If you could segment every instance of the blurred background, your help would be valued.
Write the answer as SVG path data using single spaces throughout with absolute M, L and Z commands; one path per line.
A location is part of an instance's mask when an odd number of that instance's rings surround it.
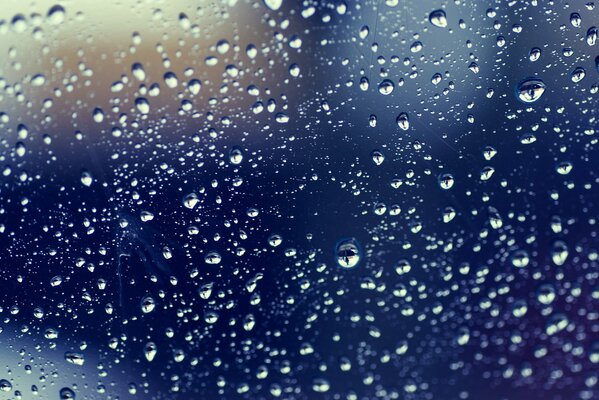
M 592 2 L 482 1 L 250 1 L 6 1 L 0 6 L 0 293 L 0 394 L 8 398 L 151 399 L 205 398 L 380 399 L 590 399 L 595 398 L 599 352 L 597 313 L 597 108 L 597 9 Z M 521 83 L 532 77 L 541 81 L 545 90 L 531 102 L 522 101 Z

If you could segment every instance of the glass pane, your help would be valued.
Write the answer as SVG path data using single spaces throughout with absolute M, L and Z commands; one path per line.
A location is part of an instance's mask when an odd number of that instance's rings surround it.
M 3 0 L 0 15 L 0 398 L 23 399 L 473 399 L 597 399 L 599 348 L 599 271 L 598 36 L 599 11 L 593 2 L 520 0 L 213 0 L 209 1 L 161 0 Z

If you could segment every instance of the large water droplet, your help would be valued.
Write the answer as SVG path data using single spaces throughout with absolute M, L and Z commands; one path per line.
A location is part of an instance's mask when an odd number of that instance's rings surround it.
M 65 10 L 62 6 L 58 5 L 53 5 L 49 10 L 47 14 L 47 17 L 50 24 L 54 25 L 58 25 L 62 23 L 65 19 L 66 14 Z
M 274 11 L 278 10 L 282 5 L 283 1 L 284 0 L 263 0 L 265 5 L 270 9 Z
M 147 361 L 151 362 L 155 358 L 157 351 L 157 347 L 155 343 L 153 342 L 148 342 L 144 347 L 144 355 L 147 360 Z
M 395 87 L 394 83 L 390 80 L 388 79 L 384 79 L 379 85 L 379 92 L 384 95 L 388 95 L 392 93 Z
M 209 252 L 205 257 L 204 259 L 207 264 L 210 264 L 215 265 L 220 263 L 221 261 L 221 255 L 217 252 Z
M 516 89 L 516 95 L 519 100 L 525 103 L 531 103 L 535 102 L 541 98 L 546 89 L 546 85 L 541 79 L 535 78 L 527 78 L 519 83 Z
M 352 268 L 356 266 L 359 262 L 361 258 L 359 245 L 356 239 L 351 238 L 340 241 L 336 246 L 336 258 L 337 262 L 341 267 L 346 268 Z
M 12 385 L 8 380 L 4 379 L 0 379 L 0 391 L 7 392 L 8 392 L 12 390 Z
M 151 312 L 155 309 L 155 305 L 156 305 L 155 301 L 151 296 L 147 295 L 141 301 L 141 306 L 142 312 L 146 313 L 150 313 Z
M 83 354 L 75 352 L 69 352 L 71 351 L 64 353 L 64 357 L 66 361 L 72 364 L 80 366 L 84 365 L 85 361 Z
M 230 150 L 229 154 L 229 158 L 231 163 L 237 165 L 241 163 L 243 159 L 243 152 L 241 148 L 237 146 L 235 146 Z
M 59 392 L 59 396 L 60 400 L 71 400 L 76 398 L 76 394 L 75 393 L 71 388 L 67 387 L 63 387 Z
M 432 11 L 429 16 L 429 20 L 432 25 L 442 28 L 447 27 L 447 23 L 446 14 L 444 10 L 439 9 L 439 10 Z
M 401 113 L 396 119 L 397 124 L 402 130 L 406 131 L 408 130 L 410 126 L 409 117 L 407 113 Z

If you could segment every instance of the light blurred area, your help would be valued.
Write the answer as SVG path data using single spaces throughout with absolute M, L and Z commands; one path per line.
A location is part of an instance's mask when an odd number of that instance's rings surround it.
M 2 22 L 0 26 L 0 53 L 6 55 L 0 67 L 0 84 L 5 89 L 0 103 L 7 116 L 30 123 L 33 130 L 62 130 L 55 145 L 59 146 L 69 126 L 81 129 L 91 122 L 95 108 L 103 110 L 106 116 L 104 124 L 94 125 L 93 142 L 103 140 L 102 133 L 117 125 L 119 116 L 127 115 L 155 124 L 167 116 L 172 122 L 196 119 L 202 122 L 211 114 L 218 118 L 239 116 L 248 113 L 253 99 L 245 93 L 250 82 L 261 87 L 267 78 L 281 76 L 272 87 L 265 88 L 275 96 L 293 96 L 297 91 L 297 84 L 279 88 L 279 84 L 289 80 L 288 69 L 290 64 L 287 43 L 292 35 L 302 30 L 301 23 L 288 30 L 289 21 L 282 18 L 272 19 L 262 2 L 166 1 L 108 1 L 104 2 L 84 1 L 56 3 L 43 1 L 27 5 L 11 2 L 2 5 Z M 151 115 L 139 115 L 133 103 L 138 96 L 150 99 Z M 190 80 L 201 81 L 201 91 L 192 93 L 186 89 Z M 132 73 L 133 64 L 142 65 L 144 77 L 137 80 Z M 164 83 L 167 72 L 177 79 L 173 87 Z M 187 108 L 183 111 L 181 107 L 184 100 Z M 272 30 L 282 26 L 280 33 Z M 47 115 L 39 120 L 40 113 Z
M 1 361 L 0 372 L 1 378 L 9 382 L 11 386 L 8 390 L 3 387 L 3 392 L 10 392 L 12 398 L 25 400 L 38 399 L 55 399 L 66 400 L 69 392 L 81 393 L 74 398 L 85 398 L 89 399 L 100 398 L 113 399 L 122 398 L 144 391 L 143 384 L 139 386 L 127 380 L 134 374 L 136 367 L 127 360 L 117 367 L 120 372 L 116 372 L 115 366 L 107 364 L 93 353 L 89 354 L 80 365 L 71 364 L 65 360 L 65 353 L 73 352 L 80 354 L 87 348 L 84 341 L 72 345 L 64 343 L 60 339 L 41 342 L 27 333 L 27 327 L 23 325 L 19 327 L 4 323 L 4 330 L 0 335 L 0 357 Z M 111 380 L 104 383 L 98 383 L 97 377 L 111 375 Z

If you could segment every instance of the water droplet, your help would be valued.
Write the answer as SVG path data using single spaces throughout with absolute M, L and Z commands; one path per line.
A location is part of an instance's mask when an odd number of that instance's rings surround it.
M 541 79 L 535 78 L 527 78 L 520 82 L 517 87 L 516 91 L 516 95 L 519 100 L 525 103 L 531 103 L 535 102 L 541 98 L 546 89 L 546 85 Z
M 270 9 L 274 11 L 278 10 L 282 5 L 283 1 L 284 0 L 263 0 L 265 5 Z
M 135 100 L 135 104 L 138 111 L 142 114 L 148 114 L 150 110 L 150 106 L 148 101 L 146 98 L 140 97 Z
M 154 215 L 151 212 L 147 211 L 142 211 L 140 214 L 140 219 L 142 222 L 146 222 L 150 221 L 154 219 Z
M 490 146 L 486 146 L 484 150 L 483 151 L 483 155 L 485 159 L 485 160 L 489 161 L 490 160 L 497 154 L 497 150 L 494 147 Z
M 586 73 L 585 69 L 581 67 L 578 67 L 574 69 L 574 70 L 571 74 L 571 78 L 572 82 L 577 83 L 581 81 L 585 77 Z
M 514 252 L 511 258 L 512 263 L 514 267 L 520 268 L 524 268 L 525 267 L 529 264 L 530 260 L 528 253 L 524 250 L 516 250 L 518 251 Z
M 289 116 L 284 113 L 280 112 L 276 114 L 275 118 L 276 122 L 283 124 L 287 123 L 289 120 Z
M 76 398 L 76 394 L 75 393 L 71 388 L 67 387 L 63 387 L 59 392 L 59 396 L 60 400 L 72 400 Z
M 312 387 L 313 390 L 318 393 L 325 393 L 329 391 L 330 389 L 330 385 L 329 383 L 326 379 L 318 378 L 314 380 Z
M 556 167 L 556 171 L 561 175 L 567 175 L 572 171 L 573 167 L 572 163 L 568 161 L 565 161 L 558 163 Z
M 408 130 L 410 126 L 409 117 L 407 113 L 401 113 L 396 119 L 397 124 L 402 130 L 406 131 Z
M 183 204 L 186 208 L 191 209 L 195 207 L 199 200 L 198 196 L 194 193 L 190 193 L 183 198 Z
M 444 10 L 439 9 L 439 10 L 432 11 L 429 15 L 429 22 L 435 26 L 442 28 L 447 27 L 447 21 L 446 14 Z
M 410 46 L 410 50 L 412 53 L 416 53 L 421 51 L 423 48 L 423 46 L 422 42 L 418 41 L 416 41 Z
M 49 10 L 47 14 L 47 17 L 50 24 L 55 25 L 59 25 L 65 20 L 66 12 L 65 10 L 62 6 L 58 5 L 53 5 Z
M 131 68 L 132 73 L 135 78 L 140 81 L 141 81 L 145 80 L 146 76 L 145 70 L 144 69 L 141 63 L 134 63 Z
M 172 72 L 169 72 L 165 73 L 163 78 L 164 78 L 165 83 L 168 87 L 172 89 L 177 87 L 178 85 L 178 79 L 176 75 Z
M 581 17 L 579 13 L 572 13 L 570 16 L 570 22 L 572 26 L 577 28 L 581 26 L 581 21 L 582 21 Z
M 8 380 L 4 379 L 0 379 L 0 391 L 6 392 L 10 392 L 12 389 L 12 385 Z
M 280 235 L 276 234 L 273 234 L 269 236 L 268 241 L 269 245 L 273 247 L 278 247 L 282 242 L 282 238 Z
M 371 153 L 371 157 L 373 161 L 376 165 L 381 165 L 383 162 L 385 158 L 381 151 L 379 150 L 375 150 Z
M 104 120 L 105 116 L 104 112 L 100 107 L 99 109 L 98 107 L 93 110 L 92 115 L 93 118 L 96 123 L 100 123 Z
M 536 295 L 537 295 L 537 299 L 540 303 L 544 305 L 548 305 L 552 303 L 555 299 L 556 297 L 556 293 L 554 287 L 550 284 L 542 284 L 538 289 Z
M 341 240 L 336 246 L 336 258 L 337 262 L 341 267 L 346 268 L 352 268 L 356 266 L 359 262 L 361 258 L 359 246 L 357 240 L 352 238 Z
M 388 95 L 392 93 L 395 87 L 394 83 L 390 80 L 388 79 L 384 79 L 379 85 L 379 92 L 384 95 Z
M 214 252 L 210 252 L 207 254 L 206 255 L 204 259 L 207 264 L 215 265 L 220 263 L 221 261 L 221 256 L 219 253 L 212 251 Z
M 41 74 L 37 74 L 32 77 L 30 83 L 31 81 L 32 86 L 38 87 L 43 85 L 46 81 L 46 79 L 45 75 Z
M 244 318 L 243 325 L 243 329 L 246 331 L 251 331 L 254 327 L 255 326 L 256 320 L 253 314 L 249 314 Z
M 235 146 L 230 150 L 229 154 L 229 158 L 231 163 L 237 165 L 241 163 L 243 159 L 243 152 L 241 148 L 237 146 Z
M 189 81 L 188 86 L 189 91 L 194 95 L 195 95 L 199 94 L 201 87 L 201 81 L 197 79 L 193 79 Z
M 567 259 L 569 254 L 568 247 L 564 241 L 558 240 L 553 245 L 551 253 L 553 263 L 558 266 L 562 266 Z
M 28 26 L 27 20 L 26 20 L 24 15 L 20 14 L 16 14 L 12 19 L 11 22 L 11 26 L 13 30 L 17 33 L 24 33 Z
M 403 275 L 408 273 L 411 271 L 411 267 L 410 263 L 406 260 L 401 260 L 396 264 L 395 268 L 395 272 L 399 275 Z
M 72 364 L 80 366 L 84 365 L 85 361 L 83 354 L 69 351 L 64 354 L 64 357 L 66 361 Z
M 147 361 L 151 362 L 155 358 L 157 351 L 157 347 L 155 343 L 153 342 L 148 342 L 144 347 L 144 355 L 147 360 Z
M 288 70 L 289 70 L 290 75 L 294 77 L 298 77 L 300 74 L 300 68 L 298 64 L 296 64 L 294 63 L 290 65 Z
M 209 299 L 212 293 L 212 292 L 214 285 L 213 282 L 202 285 L 198 291 L 200 297 L 205 300 Z
M 454 185 L 455 181 L 453 176 L 452 175 L 448 173 L 444 173 L 439 176 L 438 181 L 441 188 L 446 190 L 451 189 Z
M 463 327 L 459 329 L 458 335 L 456 340 L 458 345 L 463 346 L 467 344 L 469 342 L 470 338 L 470 333 L 468 329 L 469 328 Z
M 140 302 L 142 312 L 147 314 L 148 313 L 152 312 L 155 308 L 156 304 L 154 299 L 151 296 L 147 295 L 146 296 L 142 298 L 141 303 Z
M 90 172 L 86 171 L 83 171 L 81 175 L 81 182 L 83 185 L 88 187 L 92 185 L 93 181 L 93 177 Z
M 589 28 L 586 35 L 586 39 L 587 43 L 589 46 L 593 46 L 596 44 L 598 36 L 598 31 L 597 27 L 592 26 L 594 27 Z
M 540 48 L 536 47 L 535 47 L 531 49 L 529 53 L 529 60 L 532 62 L 536 62 L 541 56 L 542 52 Z

